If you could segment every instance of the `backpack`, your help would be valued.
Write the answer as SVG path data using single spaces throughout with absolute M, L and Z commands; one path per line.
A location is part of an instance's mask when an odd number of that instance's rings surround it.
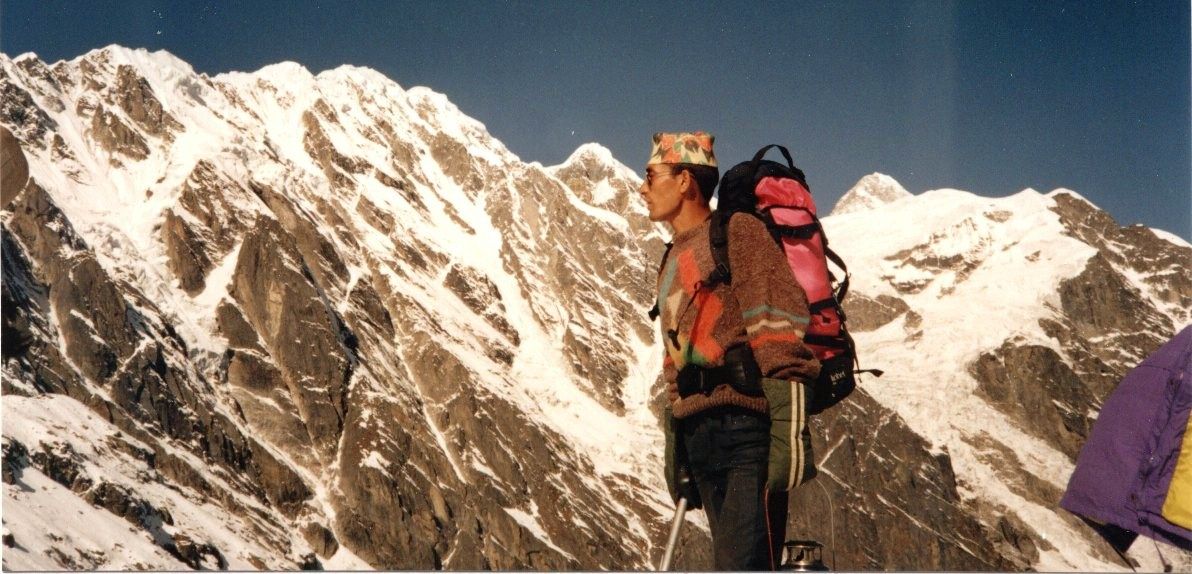
M 712 218 L 710 229 L 711 250 L 716 267 L 708 281 L 732 283 L 728 252 L 728 222 L 733 214 L 742 213 L 761 218 L 784 253 L 796 280 L 808 295 L 810 319 L 803 341 L 823 366 L 812 386 L 812 399 L 808 406 L 809 414 L 817 414 L 843 400 L 855 389 L 857 373 L 868 372 L 880 378 L 882 371 L 875 369 L 860 370 L 853 340 L 846 327 L 846 316 L 841 305 L 848 291 L 850 277 L 844 261 L 830 249 L 803 172 L 795 166 L 788 149 L 773 143 L 760 149 L 751 160 L 738 164 L 725 173 L 719 184 L 719 202 Z M 770 148 L 778 148 L 787 164 L 762 159 Z M 844 273 L 844 279 L 840 282 L 827 264 L 828 259 Z

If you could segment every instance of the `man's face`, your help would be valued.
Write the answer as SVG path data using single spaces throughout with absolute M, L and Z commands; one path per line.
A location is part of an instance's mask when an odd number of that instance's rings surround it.
M 645 176 L 639 192 L 646 203 L 649 211 L 649 219 L 656 222 L 661 221 L 671 222 L 679 213 L 682 200 L 682 173 L 675 173 L 672 167 L 664 164 L 654 164 L 647 166 Z

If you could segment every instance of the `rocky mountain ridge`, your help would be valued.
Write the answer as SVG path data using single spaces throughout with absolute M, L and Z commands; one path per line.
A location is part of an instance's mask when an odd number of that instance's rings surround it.
M 646 219 L 637 176 L 598 144 L 584 145 L 559 167 L 524 163 L 439 93 L 400 86 L 374 71 L 346 66 L 314 75 L 293 63 L 208 78 L 167 53 L 108 47 L 63 63 L 0 55 L 3 198 L 5 568 L 185 568 L 646 569 L 658 559 L 672 508 L 662 484 L 658 334 L 643 314 L 653 296 L 652 273 L 667 233 Z M 821 479 L 796 493 L 790 533 L 829 542 L 838 568 L 983 569 L 1126 567 L 1075 521 L 1045 510 L 1094 411 L 1124 368 L 1188 315 L 1187 248 L 1139 228 L 1122 229 L 1074 193 L 1034 197 L 1025 205 L 942 191 L 917 196 L 872 175 L 865 201 L 825 221 L 836 250 L 848 253 L 857 291 L 848 304 L 866 360 L 913 373 L 923 360 L 914 350 L 950 328 L 949 302 L 969 301 L 988 269 L 1015 269 L 1032 260 L 1055 271 L 1039 277 L 1040 304 L 1021 311 L 1024 326 L 967 337 L 947 378 L 964 381 L 964 406 L 998 418 L 988 434 L 925 426 L 924 386 L 893 373 L 815 423 Z M 893 201 L 908 205 L 926 196 L 950 206 L 918 235 L 871 246 L 875 220 L 864 212 Z M 693 512 L 677 566 L 707 567 L 703 517 Z M 1042 213 L 1050 225 L 1036 241 L 1015 237 Z M 974 483 L 996 466 L 992 491 Z M 1124 319 L 1143 308 L 1141 324 Z

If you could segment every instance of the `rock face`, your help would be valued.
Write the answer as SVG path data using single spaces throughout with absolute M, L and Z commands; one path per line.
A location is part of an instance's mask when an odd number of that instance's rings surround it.
M 598 144 L 584 145 L 559 167 L 523 163 L 439 93 L 400 86 L 370 70 L 344 67 L 314 75 L 292 63 L 208 78 L 168 54 L 111 47 L 53 65 L 0 55 L 2 193 L 5 569 L 649 569 L 659 560 L 673 508 L 663 488 L 659 412 L 661 358 L 655 329 L 645 316 L 666 234 L 646 217 L 637 176 Z M 790 534 L 828 543 L 836 568 L 955 570 L 1063 569 L 1120 566 L 1075 522 L 1036 509 L 1059 497 L 1064 468 L 1040 460 L 1071 459 L 1116 377 L 1188 315 L 1187 250 L 1141 229 L 1119 229 L 1089 205 L 1054 193 L 1041 211 L 1059 218 L 1046 241 L 1023 232 L 1020 211 L 951 196 L 924 233 L 869 250 L 855 239 L 873 236 L 864 210 L 845 210 L 838 221 L 868 231 L 829 233 L 852 266 L 857 293 L 846 303 L 865 363 L 887 369 L 888 376 L 813 423 L 821 476 L 793 495 Z M 999 324 L 939 352 L 942 335 L 966 323 L 947 314 L 988 290 L 988 268 L 1033 274 L 1032 262 L 1055 267 L 1030 312 L 1007 306 L 1016 329 Z M 850 192 L 856 203 L 890 212 L 917 199 L 877 174 Z M 684 569 L 709 569 L 706 521 L 692 512 L 675 565 Z M 950 400 L 982 428 L 924 424 Z M 1061 241 L 1080 261 L 1063 260 L 1048 242 Z
M 28 164 L 14 135 L 6 128 L 0 128 L 0 177 L 4 178 L 0 186 L 0 204 L 7 206 L 24 187 L 28 177 Z
M 505 569 L 644 568 L 666 526 L 656 425 L 648 406 L 659 365 L 640 351 L 654 340 L 641 312 L 651 295 L 642 282 L 662 242 L 635 195 L 637 177 L 606 154 L 583 179 L 522 163 L 444 98 L 421 88 L 407 91 L 369 70 L 342 68 L 316 76 L 286 63 L 253 74 L 206 78 L 171 56 L 112 47 L 48 67 L 34 58 L 0 59 L 5 100 L 3 162 L 5 468 L 7 521 L 25 545 L 5 554 L 5 568 L 302 568 Z M 45 479 L 81 504 L 86 520 L 36 526 L 37 487 Z M 85 536 L 113 516 L 139 533 L 104 545 Z M 28 179 L 31 165 L 63 175 L 65 179 Z M 597 200 L 571 188 L 613 190 Z M 87 129 L 57 130 L 62 120 Z

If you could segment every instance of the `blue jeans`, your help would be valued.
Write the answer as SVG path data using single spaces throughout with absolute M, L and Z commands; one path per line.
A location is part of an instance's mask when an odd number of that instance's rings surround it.
M 720 407 L 684 419 L 681 426 L 682 442 L 690 469 L 709 521 L 712 536 L 714 568 L 718 570 L 773 570 L 777 562 L 775 553 L 780 551 L 785 533 L 788 497 L 786 492 L 767 494 L 765 490 L 769 449 L 769 420 L 767 416 L 737 407 Z

